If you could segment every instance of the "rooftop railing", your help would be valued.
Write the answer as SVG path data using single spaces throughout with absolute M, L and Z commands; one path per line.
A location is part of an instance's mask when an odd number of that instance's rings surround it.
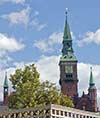
M 29 108 L 27 108 L 16 110 L 4 111 L 0 111 L 0 118 L 100 118 L 100 114 L 98 113 L 93 112 L 89 112 L 85 111 L 72 108 L 62 106 L 58 105 L 52 105 L 54 104 L 43 107 Z

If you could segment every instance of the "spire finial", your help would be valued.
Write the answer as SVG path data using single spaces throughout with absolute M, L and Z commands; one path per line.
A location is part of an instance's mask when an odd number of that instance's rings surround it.
M 5 73 L 5 76 L 7 76 L 7 70 Z
M 65 26 L 64 30 L 64 34 L 63 39 L 66 40 L 72 40 L 70 30 L 67 18 L 68 10 L 68 8 L 66 8 L 66 13 L 65 11 L 66 15 Z
M 66 13 L 66 18 L 68 13 L 68 8 L 66 8 L 65 15 Z
M 90 67 L 91 73 L 92 71 L 92 67 Z

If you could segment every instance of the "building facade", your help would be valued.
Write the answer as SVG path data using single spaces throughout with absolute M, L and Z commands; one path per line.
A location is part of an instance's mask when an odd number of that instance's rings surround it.
M 74 108 L 70 108 L 63 106 L 51 104 L 52 105 L 49 105 L 41 107 L 29 108 L 25 108 L 17 110 L 8 111 L 4 112 L 6 111 L 0 111 L 0 118 L 100 118 L 100 114 L 98 113 L 91 112 L 80 110 Z
M 62 53 L 62 57 L 61 55 L 59 63 L 60 69 L 60 78 L 59 82 L 61 87 L 61 92 L 65 95 L 69 96 L 69 98 L 71 98 L 73 100 L 75 107 L 76 108 L 89 111 L 96 112 L 98 111 L 97 102 L 97 92 L 92 72 L 92 67 L 91 70 L 90 75 L 90 79 L 88 91 L 88 94 L 85 94 L 83 91 L 83 94 L 80 98 L 78 95 L 78 85 L 77 68 L 77 63 L 78 61 L 74 53 L 72 42 L 72 39 L 70 30 L 67 17 L 67 11 L 66 14 L 66 18 L 64 31 L 63 40 L 62 45 L 63 43 Z

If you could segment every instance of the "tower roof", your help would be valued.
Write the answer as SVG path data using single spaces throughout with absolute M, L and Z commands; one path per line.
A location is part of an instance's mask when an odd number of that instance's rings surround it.
M 4 86 L 6 88 L 8 88 L 8 84 L 7 75 L 7 71 L 5 74 Z
M 90 69 L 90 72 L 91 70 L 90 74 L 89 87 L 89 89 L 96 89 L 94 80 L 92 70 L 92 66 Z
M 69 26 L 67 16 L 68 16 L 68 12 L 66 8 L 66 19 L 65 23 L 64 34 L 63 39 L 66 40 L 71 40 L 72 39 Z
M 90 75 L 90 82 L 88 83 L 93 84 L 94 84 L 94 80 L 92 71 L 92 67 L 89 69 L 91 70 Z
M 72 39 L 70 30 L 67 18 L 67 15 L 68 13 L 66 8 L 66 15 L 65 26 L 64 30 L 63 43 L 62 41 L 63 45 L 62 52 L 62 57 L 61 55 L 60 61 L 77 61 L 76 56 L 75 57 L 74 52 L 72 44 Z

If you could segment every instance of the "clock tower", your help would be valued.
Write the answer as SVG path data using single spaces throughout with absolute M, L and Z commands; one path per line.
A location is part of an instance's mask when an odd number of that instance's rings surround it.
M 74 99 L 74 98 L 78 96 L 78 90 L 77 83 L 78 85 L 77 70 L 77 60 L 75 55 L 74 54 L 73 48 L 72 45 L 72 39 L 70 30 L 67 18 L 67 10 L 66 12 L 66 18 L 64 31 L 63 40 L 62 45 L 63 43 L 62 53 L 62 57 L 61 55 L 59 64 L 60 68 L 60 78 L 59 82 L 61 86 L 61 92 L 65 95 L 69 96 L 73 101 Z

